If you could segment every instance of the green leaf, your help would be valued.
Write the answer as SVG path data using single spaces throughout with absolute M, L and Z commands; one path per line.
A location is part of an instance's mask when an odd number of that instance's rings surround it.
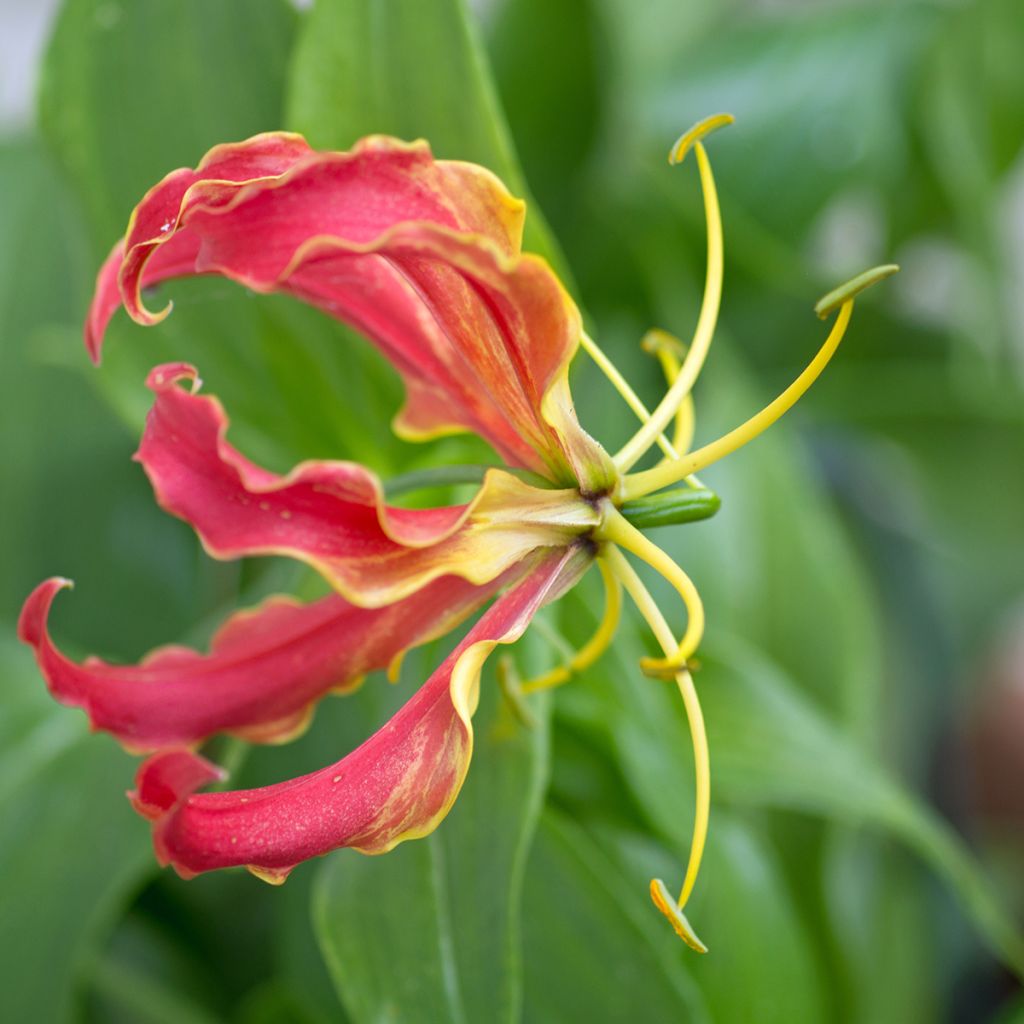
M 124 231 L 130 211 L 144 191 L 175 167 L 194 165 L 210 146 L 281 127 L 282 82 L 296 18 L 286 0 L 265 0 L 255 5 L 242 0 L 146 0 L 136 3 L 119 0 L 65 0 L 41 70 L 40 126 L 75 186 L 89 218 L 98 255 L 104 254 Z
M 343 1003 L 355 1024 L 373 1021 L 518 1021 L 520 1012 L 521 982 L 519 907 L 523 868 L 546 784 L 548 753 L 547 719 L 541 706 L 537 724 L 529 730 L 519 723 L 501 697 L 491 671 L 484 674 L 480 707 L 475 717 L 476 745 L 468 778 L 452 812 L 431 837 L 402 844 L 386 856 L 369 858 L 347 850 L 333 856 L 322 869 L 314 895 L 313 912 L 322 948 Z M 377 689 L 378 699 L 362 703 L 380 709 L 389 695 Z M 372 715 L 375 725 L 384 716 Z
M 583 1021 L 606 1024 L 635 1019 L 641 1010 L 643 1020 L 704 1022 L 714 1019 L 689 974 L 681 943 L 647 898 L 645 885 L 636 889 L 587 833 L 564 815 L 547 810 L 529 863 L 525 899 L 526 972 L 526 1021 Z
M 307 18 L 294 53 L 288 102 L 288 123 L 319 148 L 346 148 L 363 135 L 385 133 L 408 139 L 427 138 L 437 156 L 479 163 L 497 173 L 515 195 L 528 195 L 477 33 L 463 0 L 435 0 L 428 4 L 407 0 L 319 0 Z M 526 227 L 525 248 L 548 257 L 565 277 L 554 242 L 536 207 L 531 204 Z
M 627 0 L 609 0 L 607 8 L 618 43 L 620 86 L 631 101 L 623 106 L 631 122 L 622 126 L 623 150 L 656 149 L 660 157 L 678 134 L 700 118 L 723 109 L 736 115 L 739 126 L 714 141 L 715 150 L 726 155 L 718 164 L 723 190 L 783 238 L 794 238 L 835 191 L 847 183 L 891 182 L 907 155 L 907 136 L 895 98 L 903 93 L 902 78 L 910 72 L 919 44 L 935 14 L 924 4 L 893 5 L 875 1 L 837 9 L 758 9 L 741 18 L 719 4 L 693 4 L 688 17 L 675 18 L 672 2 L 646 5 L 641 16 Z M 694 10 L 703 24 L 695 25 Z
M 849 1010 L 849 1019 L 897 1024 L 908 1020 L 939 1020 L 948 985 L 942 964 L 949 949 L 973 944 L 974 935 L 957 934 L 944 926 L 952 915 L 936 912 L 933 881 L 917 862 L 896 849 L 892 840 L 864 830 L 835 827 L 826 846 L 823 910 L 830 915 L 835 943 L 842 955 L 837 965 L 839 978 L 834 990 L 836 1002 Z
M 675 880 L 682 872 L 678 856 L 650 837 L 597 827 L 592 830 L 599 845 L 612 851 L 630 888 L 621 895 L 636 902 L 649 918 L 647 925 L 652 941 L 668 947 L 668 952 L 695 981 L 718 1021 L 755 1020 L 762 1024 L 828 1020 L 823 985 L 823 962 L 804 921 L 800 917 L 790 882 L 764 830 L 743 824 L 739 816 L 717 808 L 698 888 L 687 909 L 710 953 L 694 957 L 680 942 L 663 918 L 648 907 L 647 886 L 652 876 Z
M 580 182 L 596 149 L 612 88 L 607 76 L 610 56 L 597 0 L 505 0 L 487 28 L 488 43 L 501 100 L 530 182 L 560 235 L 574 224 L 581 198 Z
M 709 663 L 701 684 L 713 756 L 715 785 L 718 798 L 737 805 L 799 809 L 852 825 L 868 825 L 889 833 L 913 849 L 955 891 L 968 917 L 996 954 L 1017 972 L 1024 975 L 1024 941 L 981 871 L 950 829 L 891 779 L 863 750 L 812 708 L 781 673 L 753 651 L 733 642 L 716 667 Z
M 72 1021 L 77 989 L 90 969 L 95 947 L 132 891 L 153 865 L 147 828 L 132 811 L 123 794 L 132 779 L 132 763 L 109 739 L 90 736 L 82 715 L 56 706 L 49 698 L 29 652 L 6 641 L 0 647 L 0 672 L 4 680 L 4 706 L 0 721 L 0 869 L 4 887 L 4 910 L 0 918 L 0 980 L 5 1017 L 14 1020 Z

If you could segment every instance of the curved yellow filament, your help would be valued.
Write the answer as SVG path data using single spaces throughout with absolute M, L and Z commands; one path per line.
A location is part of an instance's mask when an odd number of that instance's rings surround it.
M 647 424 L 650 420 L 650 414 L 645 405 L 609 358 L 591 337 L 584 332 L 580 340 L 581 346 L 604 374 L 642 424 Z M 659 432 L 654 440 L 669 459 L 675 459 L 679 457 L 675 448 L 663 433 Z
M 703 636 L 705 621 L 703 604 L 693 581 L 668 555 L 625 519 L 621 513 L 609 505 L 604 511 L 602 522 L 595 532 L 595 539 L 612 543 L 634 554 L 653 568 L 675 588 L 684 602 L 688 618 L 684 635 L 674 647 L 672 656 L 663 659 L 645 659 L 643 663 L 644 670 L 657 675 L 673 675 L 680 670 L 686 668 L 687 662 L 696 650 Z
M 707 835 L 710 803 L 710 760 L 703 717 L 698 697 L 690 673 L 684 669 L 677 672 L 675 678 L 688 716 L 695 761 L 696 797 L 695 816 L 689 858 L 680 897 L 674 905 L 667 900 L 664 883 L 653 879 L 651 893 L 656 906 L 664 913 L 680 936 L 696 951 L 706 952 L 706 948 L 694 932 L 682 911 L 692 892 L 699 870 Z M 639 611 L 650 627 L 667 658 L 671 660 L 678 655 L 678 647 L 673 634 L 660 610 L 625 556 L 615 546 L 607 545 L 604 555 L 612 571 L 617 575 Z
M 773 424 L 795 404 L 817 379 L 836 351 L 846 331 L 853 310 L 853 298 L 848 298 L 843 302 L 835 323 L 825 342 L 810 363 L 791 385 L 766 407 L 741 425 L 715 441 L 685 456 L 678 461 L 657 466 L 649 470 L 633 474 L 623 480 L 620 497 L 625 502 L 654 492 L 676 483 L 743 446 Z
M 707 230 L 707 266 L 704 295 L 696 329 L 685 359 L 675 380 L 648 421 L 614 457 L 614 461 L 620 472 L 626 472 L 646 453 L 657 437 L 671 421 L 700 373 L 713 337 L 721 298 L 724 256 L 724 247 L 719 202 L 709 160 L 702 144 L 697 140 L 692 144 L 697 157 L 703 192 Z
M 667 384 L 670 388 L 678 376 L 687 350 L 680 340 L 664 330 L 655 328 L 648 331 L 641 340 L 641 348 L 658 359 L 665 377 Z M 679 455 L 685 454 L 691 447 L 695 430 L 695 411 L 692 393 L 685 396 L 676 414 L 672 442 L 672 446 Z
M 583 671 L 595 662 L 607 649 L 613 638 L 620 620 L 622 601 L 621 585 L 618 578 L 611 570 L 604 559 L 599 556 L 597 564 L 605 586 L 605 607 L 601 622 L 591 639 L 565 664 L 519 685 L 518 690 L 522 695 L 556 687 L 567 682 L 575 675 Z

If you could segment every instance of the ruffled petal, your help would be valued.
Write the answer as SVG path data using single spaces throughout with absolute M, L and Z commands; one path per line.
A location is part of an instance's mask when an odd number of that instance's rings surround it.
M 191 273 L 198 250 L 198 238 L 179 235 L 175 229 L 183 199 L 190 188 L 202 181 L 218 181 L 227 184 L 278 177 L 313 152 L 302 137 L 293 133 L 273 132 L 255 136 L 241 143 L 216 146 L 208 152 L 195 170 L 184 168 L 173 171 L 148 191 L 131 215 L 125 238 L 117 243 L 99 273 L 95 293 L 85 324 L 85 342 L 91 358 L 98 363 L 106 325 L 121 303 L 120 277 L 126 276 L 134 280 L 134 291 L 168 278 Z
M 471 717 L 477 706 L 481 665 L 496 645 L 517 640 L 539 607 L 573 584 L 588 565 L 592 554 L 583 546 L 548 556 L 486 612 L 461 643 L 402 709 L 370 739 L 337 763 L 306 776 L 255 790 L 194 794 L 196 788 L 221 777 L 218 768 L 192 753 L 177 751 L 155 755 L 141 766 L 131 798 L 137 811 L 153 821 L 153 840 L 158 859 L 186 878 L 223 867 L 244 866 L 267 881 L 281 882 L 297 863 L 345 846 L 367 853 L 384 853 L 405 839 L 421 837 L 432 831 L 448 812 L 463 782 L 472 753 Z
M 288 597 L 272 597 L 257 607 L 231 615 L 213 638 L 209 655 L 182 646 L 160 647 L 136 666 L 116 666 L 93 657 L 80 664 L 69 659 L 52 643 L 46 624 L 54 596 L 71 582 L 55 577 L 39 585 L 25 603 L 18 624 L 18 637 L 32 647 L 52 695 L 61 703 L 86 710 L 92 729 L 110 732 L 132 753 L 197 743 L 216 733 L 227 732 L 253 742 L 284 742 L 306 727 L 316 702 L 327 693 L 352 691 L 368 672 L 386 667 L 405 650 L 447 632 L 507 581 L 501 578 L 482 588 L 453 577 L 443 577 L 401 602 L 372 610 L 358 608 L 335 595 L 304 605 Z
M 181 380 L 197 385 L 196 371 L 182 363 L 155 368 L 148 382 L 156 396 L 137 455 L 151 481 L 161 507 L 193 524 L 207 550 L 218 559 L 271 554 L 291 556 L 313 566 L 347 599 L 366 608 L 403 599 L 438 577 L 453 574 L 480 586 L 492 581 L 539 547 L 563 547 L 598 524 L 598 511 L 575 490 L 548 490 L 531 487 L 504 471 L 490 471 L 471 504 L 419 511 L 385 506 L 379 479 L 355 462 L 305 462 L 281 477 L 251 463 L 226 441 L 227 419 L 217 400 L 179 388 Z
M 563 379 L 580 337 L 580 313 L 545 262 L 518 255 L 523 209 L 490 173 L 472 165 L 434 161 L 426 144 L 373 137 L 347 153 L 310 154 L 280 175 L 244 181 L 194 180 L 182 196 L 170 230 L 144 239 L 129 235 L 118 274 L 120 290 L 129 313 L 142 323 L 153 323 L 167 313 L 151 314 L 141 305 L 140 284 L 188 273 L 219 273 L 260 291 L 290 291 L 367 334 L 393 361 L 407 384 L 408 402 L 396 425 L 408 436 L 422 437 L 455 429 L 469 429 L 485 437 L 509 463 L 533 469 L 567 485 L 579 481 L 589 491 L 608 490 L 614 475 L 609 459 L 569 415 L 549 420 L 540 409 L 545 393 Z M 109 305 L 109 270 L 102 271 L 97 301 Z M 98 354 L 100 314 L 90 316 L 93 351 Z

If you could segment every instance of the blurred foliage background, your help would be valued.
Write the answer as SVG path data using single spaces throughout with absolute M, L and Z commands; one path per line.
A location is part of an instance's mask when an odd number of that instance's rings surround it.
M 1024 24 L 1018 0 L 762 0 L 488 0 L 467 12 L 457 0 L 322 0 L 302 11 L 281 0 L 65 0 L 54 13 L 44 56 L 31 67 L 22 3 L 0 2 L 5 92 L 38 74 L 37 117 L 8 110 L 0 143 L 0 516 L 3 695 L 0 699 L 0 996 L 6 1020 L 134 1022 L 517 1021 L 1022 1021 L 1020 920 L 1024 911 L 1024 403 L 1024 158 Z M 536 708 L 536 728 L 516 726 L 488 674 L 479 719 L 480 750 L 456 809 L 435 836 L 372 860 L 346 851 L 300 869 L 280 891 L 237 873 L 184 882 L 154 867 L 146 828 L 124 801 L 134 763 L 106 737 L 88 737 L 81 714 L 54 706 L 12 627 L 24 596 L 47 574 L 74 576 L 79 588 L 55 609 L 55 635 L 72 651 L 132 660 L 159 642 L 203 642 L 226 611 L 277 589 L 313 594 L 316 584 L 288 564 L 212 564 L 183 525 L 159 512 L 131 455 L 146 407 L 145 370 L 168 357 L 193 360 L 232 414 L 234 443 L 279 470 L 304 457 L 358 458 L 384 474 L 487 455 L 460 438 L 419 449 L 393 439 L 386 426 L 401 398 L 395 378 L 365 343 L 298 304 L 203 280 L 174 285 L 175 316 L 148 333 L 117 317 L 102 370 L 88 366 L 79 332 L 95 272 L 141 193 L 171 167 L 194 164 L 211 144 L 285 126 L 339 149 L 369 131 L 429 137 L 438 155 L 482 161 L 532 199 L 528 240 L 566 275 L 594 334 L 649 402 L 662 386 L 638 339 L 653 325 L 687 336 L 699 303 L 705 245 L 695 170 L 666 167 L 668 144 L 695 119 L 725 108 L 739 123 L 710 141 L 726 226 L 727 278 L 722 327 L 697 396 L 699 438 L 711 438 L 757 409 L 805 364 L 822 333 L 810 309 L 818 295 L 864 266 L 896 260 L 904 272 L 859 304 L 850 336 L 820 384 L 772 433 L 704 475 L 724 500 L 717 518 L 656 536 L 701 587 L 712 623 L 698 680 L 711 732 L 715 798 L 711 842 L 691 917 L 713 952 L 698 959 L 677 942 L 645 897 L 651 874 L 677 879 L 691 826 L 691 758 L 681 710 L 635 667 L 648 642 L 633 619 L 600 665 Z M 257 785 L 327 764 L 369 734 L 438 660 L 437 648 L 409 658 L 397 688 L 374 680 L 354 697 L 325 701 L 309 734 L 293 746 L 245 751 L 234 778 Z M 601 598 L 589 579 L 514 650 L 521 667 L 546 667 L 593 626 Z M 611 446 L 632 428 L 627 410 L 581 357 L 573 382 L 583 423 Z

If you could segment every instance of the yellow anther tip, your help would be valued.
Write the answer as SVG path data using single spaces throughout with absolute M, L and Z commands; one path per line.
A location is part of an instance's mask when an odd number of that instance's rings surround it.
M 654 356 L 665 349 L 680 359 L 684 358 L 687 350 L 685 345 L 673 335 L 659 328 L 652 328 L 646 332 L 641 341 L 641 348 L 645 352 Z
M 696 934 L 678 903 L 673 899 L 664 882 L 659 879 L 653 879 L 650 884 L 651 898 L 658 910 L 662 912 L 672 925 L 676 932 L 690 948 L 699 953 L 707 953 L 708 949 Z
M 819 318 L 824 319 L 846 302 L 852 299 L 866 289 L 898 272 L 900 268 L 895 264 L 887 264 L 872 268 L 863 272 L 829 292 L 816 303 L 814 309 Z
M 670 164 L 676 165 L 681 163 L 690 149 L 698 142 L 717 129 L 734 123 L 735 119 L 733 115 L 726 113 L 720 113 L 703 119 L 681 135 L 671 148 L 668 159 Z

